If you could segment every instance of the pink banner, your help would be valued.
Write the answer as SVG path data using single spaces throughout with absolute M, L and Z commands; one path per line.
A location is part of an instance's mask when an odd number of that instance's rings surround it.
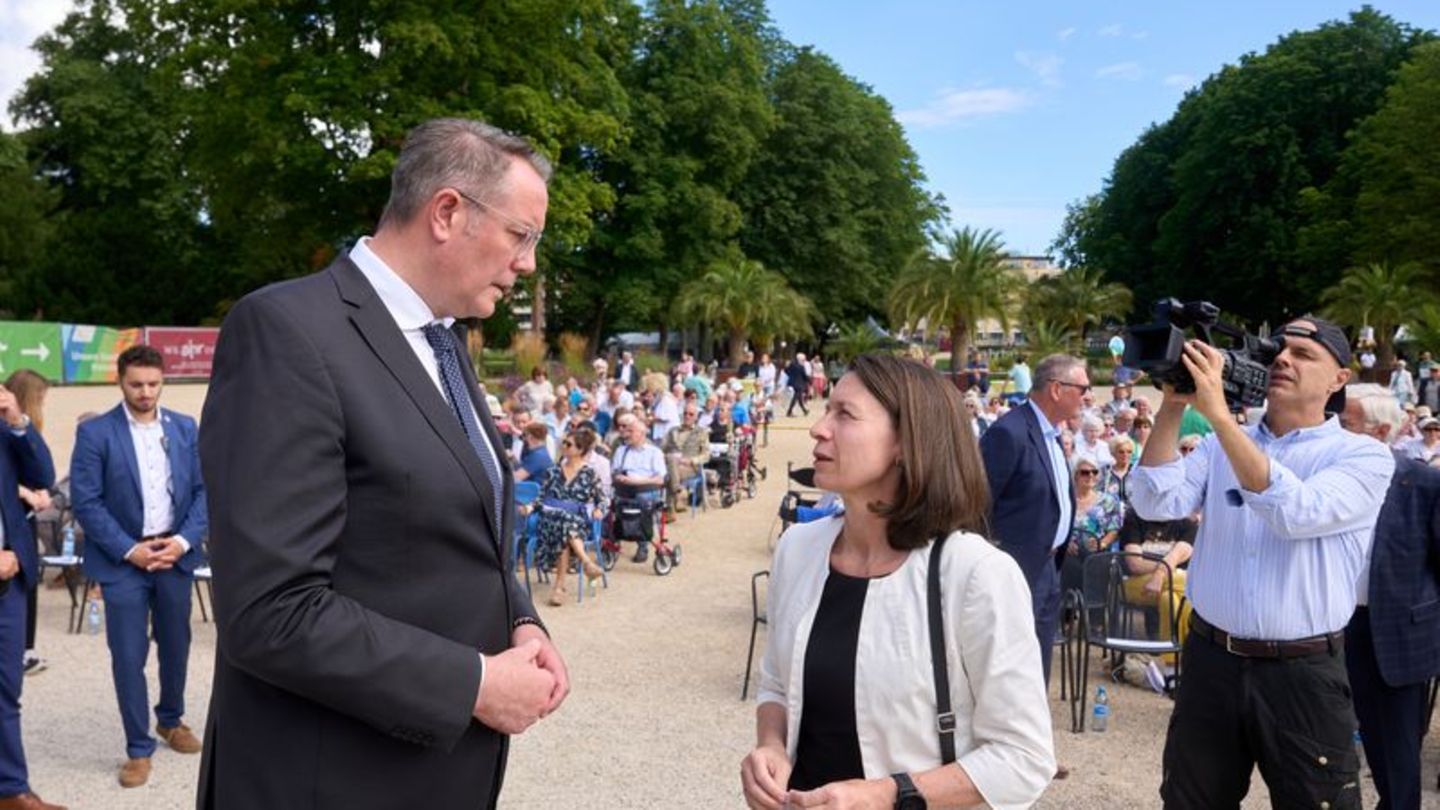
M 173 379 L 208 379 L 211 374 L 216 344 L 220 329 L 205 327 L 151 327 L 144 329 L 144 342 L 161 352 L 164 358 L 166 377 Z

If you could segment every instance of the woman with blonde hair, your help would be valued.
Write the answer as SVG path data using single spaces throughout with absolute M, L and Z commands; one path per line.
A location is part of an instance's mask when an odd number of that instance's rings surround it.
M 43 435 L 44 430 L 44 404 L 50 385 L 49 381 L 42 375 L 30 369 L 18 369 L 6 379 L 4 387 L 15 395 L 20 410 L 30 421 L 30 428 Z M 27 675 L 43 671 L 48 663 L 35 652 L 37 623 L 38 591 L 34 586 L 27 590 L 27 618 L 24 671 Z M 50 492 L 42 489 L 32 490 L 20 484 L 18 491 L 21 501 L 30 512 L 37 515 L 51 508 L 52 500 Z M 31 519 L 31 540 L 39 551 L 39 542 L 36 523 Z M 63 582 L 65 573 L 61 572 L 57 577 L 56 582 Z
M 986 473 L 957 391 L 934 371 L 909 359 L 862 354 L 834 386 L 823 417 L 811 428 L 816 487 L 839 494 L 843 513 L 789 528 L 778 544 L 772 569 L 768 636 L 758 692 L 757 745 L 741 762 L 742 789 L 750 807 L 911 807 L 986 804 L 998 808 L 1025 808 L 1037 800 L 1055 772 L 1051 723 L 1027 584 L 1015 560 L 982 537 L 990 498 Z

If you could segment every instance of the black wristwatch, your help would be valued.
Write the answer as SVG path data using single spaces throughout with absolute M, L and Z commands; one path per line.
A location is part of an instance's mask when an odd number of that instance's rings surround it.
M 894 807 L 898 810 L 926 810 L 927 806 L 926 800 L 917 788 L 909 775 L 905 773 L 896 773 L 891 776 L 897 787 L 897 795 Z

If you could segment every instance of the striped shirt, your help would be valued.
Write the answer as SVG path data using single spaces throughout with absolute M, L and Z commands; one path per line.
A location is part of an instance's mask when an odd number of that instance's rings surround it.
M 1203 509 L 1203 517 L 1188 570 L 1187 594 L 1195 610 L 1211 624 L 1242 639 L 1293 640 L 1339 631 L 1347 625 L 1356 605 L 1358 579 L 1367 562 L 1376 521 L 1394 470 L 1394 458 L 1386 447 L 1370 438 L 1345 432 L 1333 416 L 1319 426 L 1297 429 L 1277 438 L 1264 423 L 1244 430 L 1270 460 L 1270 485 L 1260 493 L 1243 491 L 1215 434 L 1206 437 L 1193 453 L 1165 465 L 1136 468 L 1130 488 L 1131 502 L 1139 516 L 1148 520 L 1176 520 Z

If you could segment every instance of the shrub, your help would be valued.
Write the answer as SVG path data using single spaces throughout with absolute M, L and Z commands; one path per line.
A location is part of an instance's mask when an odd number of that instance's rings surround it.
M 533 368 L 544 363 L 547 353 L 547 349 L 543 336 L 530 332 L 523 332 L 515 335 L 512 341 L 510 350 L 514 357 L 517 371 L 522 376 L 528 379 Z

